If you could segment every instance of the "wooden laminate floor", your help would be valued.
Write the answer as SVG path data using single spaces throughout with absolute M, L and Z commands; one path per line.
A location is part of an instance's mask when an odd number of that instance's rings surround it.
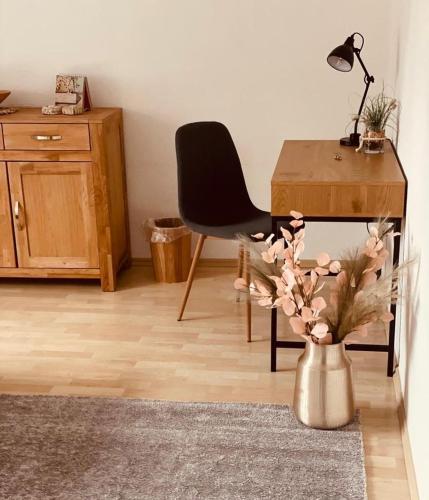
M 235 271 L 231 268 L 199 268 L 183 322 L 177 323 L 176 315 L 184 284 L 155 284 L 150 268 L 137 267 L 124 272 L 120 278 L 118 292 L 103 293 L 96 282 L 24 280 L 0 280 L 0 393 L 106 396 L 197 401 L 241 401 L 291 404 L 295 377 L 294 367 L 300 351 L 283 350 L 279 352 L 278 373 L 269 373 L 269 312 L 255 305 L 253 309 L 253 343 L 245 342 L 245 303 L 235 303 L 235 293 L 232 287 Z M 361 410 L 369 499 L 408 500 L 409 494 L 393 382 L 385 376 L 386 353 L 352 352 L 357 403 Z M 378 332 L 374 341 L 379 341 L 384 333 Z

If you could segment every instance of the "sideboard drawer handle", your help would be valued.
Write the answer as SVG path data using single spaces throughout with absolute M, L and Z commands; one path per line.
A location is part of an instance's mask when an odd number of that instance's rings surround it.
M 38 141 L 58 141 L 62 139 L 62 136 L 60 135 L 35 135 L 31 136 L 32 139 Z

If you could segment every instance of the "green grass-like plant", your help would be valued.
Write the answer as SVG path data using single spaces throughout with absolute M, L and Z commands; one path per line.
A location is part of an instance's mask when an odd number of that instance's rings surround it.
M 397 100 L 393 98 L 386 96 L 384 90 L 376 96 L 368 99 L 360 118 L 368 130 L 376 132 L 381 132 L 385 130 L 387 126 L 392 126 L 390 122 L 392 122 L 394 116 L 393 113 L 397 106 Z

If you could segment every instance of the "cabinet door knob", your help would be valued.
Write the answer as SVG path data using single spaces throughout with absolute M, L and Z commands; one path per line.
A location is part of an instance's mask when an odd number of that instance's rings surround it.
M 20 230 L 22 230 L 24 226 L 23 225 L 20 220 L 20 205 L 19 201 L 15 201 L 14 210 L 14 217 L 17 229 Z
M 58 141 L 62 139 L 62 136 L 60 135 L 35 135 L 31 136 L 32 139 L 38 141 Z

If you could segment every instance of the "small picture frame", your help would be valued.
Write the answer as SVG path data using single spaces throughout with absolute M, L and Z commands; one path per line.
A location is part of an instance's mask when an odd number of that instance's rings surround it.
M 56 76 L 55 101 L 55 105 L 62 105 L 62 114 L 79 114 L 91 110 L 91 101 L 87 77 L 82 75 L 65 75 L 61 74 Z

